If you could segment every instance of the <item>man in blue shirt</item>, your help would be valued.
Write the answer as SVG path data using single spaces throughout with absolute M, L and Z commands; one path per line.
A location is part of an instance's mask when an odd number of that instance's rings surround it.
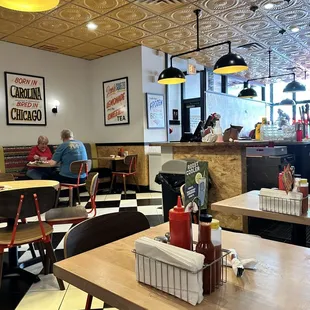
M 52 179 L 59 181 L 60 183 L 64 183 L 77 184 L 77 174 L 73 174 L 70 170 L 70 166 L 73 161 L 83 160 L 87 160 L 87 153 L 84 144 L 80 141 L 74 139 L 73 133 L 70 129 L 66 129 L 61 131 L 61 138 L 64 142 L 58 146 L 52 158 L 49 162 L 51 166 L 55 166 L 58 163 L 60 163 L 60 172 L 52 176 Z M 80 183 L 84 183 L 86 178 L 86 173 L 82 173 L 80 177 Z

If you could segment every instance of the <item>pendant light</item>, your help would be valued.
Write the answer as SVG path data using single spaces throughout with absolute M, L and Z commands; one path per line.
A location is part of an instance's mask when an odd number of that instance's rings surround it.
M 257 96 L 257 94 L 255 90 L 248 87 L 248 83 L 251 81 L 260 80 L 270 78 L 292 75 L 294 76 L 294 80 L 285 87 L 284 92 L 286 92 L 305 91 L 306 90 L 305 86 L 295 80 L 295 73 L 291 73 L 276 75 L 271 75 L 271 50 L 269 50 L 268 53 L 268 72 L 269 72 L 268 76 L 255 78 L 253 79 L 248 79 L 244 84 L 244 89 L 239 92 L 238 97 L 243 98 L 252 98 Z M 256 94 L 255 96 L 253 95 Z
M 242 57 L 238 55 L 231 52 L 231 42 L 229 41 L 224 42 L 200 48 L 199 39 L 199 17 L 201 10 L 197 9 L 193 11 L 196 15 L 197 37 L 197 48 L 193 50 L 175 55 L 171 56 L 170 61 L 170 67 L 162 71 L 158 79 L 158 84 L 175 84 L 184 83 L 186 80 L 184 75 L 182 71 L 172 66 L 172 62 L 173 58 L 182 56 L 196 52 L 199 52 L 203 50 L 208 49 L 226 44 L 228 44 L 229 48 L 229 53 L 221 57 L 215 64 L 213 72 L 219 74 L 230 74 L 239 72 L 249 69 L 246 63 Z
M 296 105 L 296 103 L 293 99 L 287 98 L 285 99 L 283 99 L 280 103 L 280 105 Z
M 257 93 L 254 88 L 249 87 L 248 81 L 247 81 L 245 82 L 244 83 L 244 87 L 240 92 L 238 95 L 238 97 L 245 98 L 251 98 L 251 99 L 255 97 L 257 97 Z
M 54 8 L 59 4 L 59 0 L 0 0 L 0 6 L 8 9 L 25 12 L 39 12 L 46 11 L 50 10 Z
M 290 92 L 295 92 L 306 91 L 306 89 L 305 85 L 302 84 L 295 80 L 295 73 L 291 73 L 293 74 L 293 81 L 287 84 L 284 89 L 283 92 L 287 93 Z

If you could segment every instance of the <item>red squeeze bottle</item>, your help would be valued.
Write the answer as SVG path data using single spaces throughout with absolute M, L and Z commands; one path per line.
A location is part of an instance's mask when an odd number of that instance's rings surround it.
M 193 246 L 192 241 L 191 212 L 185 212 L 185 210 L 182 206 L 181 199 L 179 195 L 178 197 L 177 206 L 169 210 L 169 215 L 170 237 L 170 244 L 175 246 L 189 250 L 192 250 Z

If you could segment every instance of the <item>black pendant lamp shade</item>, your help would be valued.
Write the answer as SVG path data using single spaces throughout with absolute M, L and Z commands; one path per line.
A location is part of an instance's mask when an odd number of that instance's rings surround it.
M 185 77 L 183 73 L 178 69 L 172 66 L 172 59 L 176 57 L 184 56 L 195 52 L 199 52 L 203 50 L 212 48 L 226 44 L 228 44 L 229 48 L 229 53 L 221 57 L 216 63 L 214 67 L 214 73 L 221 74 L 230 74 L 239 72 L 248 69 L 247 65 L 242 57 L 236 54 L 231 53 L 231 42 L 229 41 L 219 43 L 204 47 L 201 48 L 199 42 L 199 17 L 201 12 L 200 8 L 193 11 L 196 15 L 197 39 L 197 48 L 193 50 L 175 55 L 171 56 L 170 61 L 170 67 L 166 69 L 160 74 L 158 79 L 158 83 L 163 84 L 177 84 L 185 82 Z
M 287 99 L 283 99 L 280 103 L 280 105 L 295 105 L 296 103 L 293 99 L 285 98 Z
M 182 71 L 177 68 L 171 66 L 171 67 L 168 68 L 162 71 L 158 78 L 158 83 L 161 84 L 180 84 L 185 82 L 186 80 L 185 76 Z
M 248 82 L 244 82 L 244 89 L 242 89 L 238 95 L 238 97 L 243 98 L 252 98 L 257 97 L 257 92 L 252 88 L 248 86 Z
M 239 55 L 229 52 L 229 53 L 221 57 L 215 64 L 213 72 L 217 74 L 230 74 L 240 72 L 248 69 L 248 67 L 244 59 Z
M 294 76 L 294 80 L 286 85 L 283 91 L 284 92 L 295 92 L 306 91 L 306 89 L 305 85 L 302 84 L 297 81 L 295 81 L 295 74 Z

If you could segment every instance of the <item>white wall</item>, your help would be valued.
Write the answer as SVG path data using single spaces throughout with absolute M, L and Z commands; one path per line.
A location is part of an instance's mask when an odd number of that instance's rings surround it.
M 94 127 L 94 135 L 96 142 L 106 143 L 129 142 L 144 142 L 144 131 L 142 114 L 144 107 L 144 97 L 142 89 L 142 55 L 141 46 L 104 57 L 90 62 L 91 99 L 92 115 L 92 123 Z M 128 77 L 129 95 L 129 103 L 130 125 L 106 126 L 104 124 L 103 99 L 103 89 L 102 82 L 123 77 Z
M 164 101 L 166 104 L 165 91 L 165 86 L 157 83 L 157 77 L 154 81 L 154 75 L 156 71 L 159 75 L 165 68 L 165 60 L 164 53 L 160 53 L 157 55 L 156 51 L 151 49 L 147 47 L 142 46 L 142 81 L 143 83 L 142 88 L 144 95 L 143 113 L 144 139 L 145 142 L 158 142 L 167 141 L 167 129 L 147 129 L 147 123 L 146 100 L 146 93 L 160 94 L 164 95 Z
M 92 139 L 91 116 L 90 109 L 91 101 L 89 97 L 90 84 L 88 67 L 89 61 L 49 52 L 4 42 L 0 42 L 0 133 L 0 145 L 22 145 L 35 144 L 39 134 L 47 135 L 51 143 L 60 143 L 60 131 L 64 128 L 70 128 L 75 134 L 76 138 L 88 142 L 95 141 Z M 4 79 L 4 71 L 36 75 L 45 77 L 46 95 L 47 126 L 7 126 L 6 121 L 6 109 Z M 54 106 L 54 100 L 60 100 L 60 105 L 58 114 L 54 115 L 51 110 Z

